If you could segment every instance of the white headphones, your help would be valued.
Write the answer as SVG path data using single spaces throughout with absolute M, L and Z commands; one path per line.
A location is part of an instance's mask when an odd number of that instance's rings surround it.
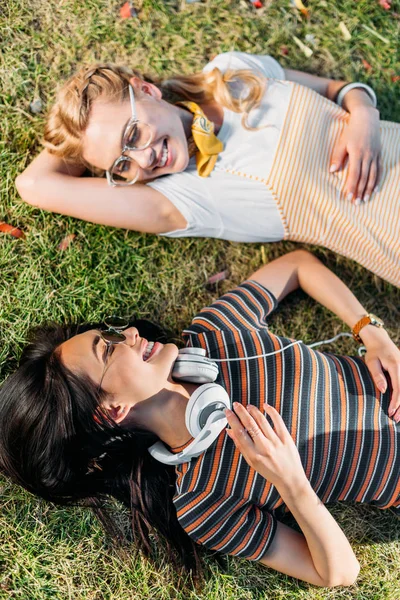
M 172 377 L 176 380 L 202 384 L 191 396 L 188 402 L 185 414 L 185 421 L 186 427 L 194 439 L 184 450 L 176 454 L 170 453 L 162 442 L 157 442 L 148 449 L 151 455 L 157 460 L 165 464 L 174 465 L 189 462 L 193 458 L 198 456 L 212 444 L 228 423 L 224 413 L 225 408 L 231 408 L 231 401 L 225 389 L 218 384 L 212 383 L 216 380 L 219 371 L 216 362 L 228 362 L 247 361 L 258 358 L 266 357 L 282 353 L 292 346 L 303 343 L 300 339 L 275 351 L 255 356 L 226 359 L 211 359 L 206 356 L 206 351 L 201 348 L 187 347 L 180 350 L 172 371 Z M 350 333 L 340 333 L 332 338 L 311 344 L 307 347 L 313 347 L 334 342 L 340 337 L 354 337 Z M 365 347 L 361 346 L 358 352 L 361 357 Z
M 201 348 L 188 347 L 180 350 L 172 370 L 172 376 L 175 380 L 202 384 L 191 396 L 188 402 L 185 413 L 185 421 L 186 427 L 194 439 L 185 449 L 176 454 L 169 452 L 161 441 L 154 444 L 148 449 L 153 458 L 165 464 L 176 465 L 187 462 L 203 453 L 215 440 L 228 423 L 224 413 L 226 408 L 231 408 L 231 401 L 225 389 L 218 384 L 212 383 L 216 380 L 219 371 L 216 362 L 227 362 L 253 359 L 277 354 L 302 341 L 296 341 L 283 348 L 270 353 L 250 357 L 227 359 L 210 359 L 206 357 L 206 351 Z

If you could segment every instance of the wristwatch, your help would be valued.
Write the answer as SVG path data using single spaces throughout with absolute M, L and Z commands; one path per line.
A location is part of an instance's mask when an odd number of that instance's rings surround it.
M 362 340 L 359 335 L 360 330 L 365 326 L 370 324 L 379 328 L 383 328 L 384 322 L 378 317 L 372 313 L 368 313 L 370 314 L 365 315 L 356 323 L 352 329 L 352 334 L 356 341 L 362 344 Z

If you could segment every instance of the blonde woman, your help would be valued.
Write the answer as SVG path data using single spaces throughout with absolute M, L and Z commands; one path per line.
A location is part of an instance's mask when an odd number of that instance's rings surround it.
M 322 245 L 356 261 L 396 286 L 400 286 L 400 246 L 398 239 L 400 216 L 400 124 L 379 121 L 375 94 L 370 87 L 360 83 L 349 84 L 282 68 L 272 57 L 229 52 L 217 56 L 199 73 L 171 77 L 163 81 L 151 79 L 132 69 L 109 65 L 96 65 L 82 69 L 63 86 L 49 115 L 44 137 L 45 149 L 17 179 L 17 189 L 25 201 L 41 208 L 102 224 L 175 237 L 186 236 L 212 237 L 245 242 L 269 242 L 285 239 Z M 96 176 L 91 178 L 80 177 L 88 166 Z

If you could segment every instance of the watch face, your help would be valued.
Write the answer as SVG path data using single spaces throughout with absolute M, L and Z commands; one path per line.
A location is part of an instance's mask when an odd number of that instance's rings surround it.
M 383 327 L 384 325 L 384 323 L 380 318 L 375 315 L 371 313 L 367 316 L 369 316 L 371 320 L 371 324 L 379 327 Z

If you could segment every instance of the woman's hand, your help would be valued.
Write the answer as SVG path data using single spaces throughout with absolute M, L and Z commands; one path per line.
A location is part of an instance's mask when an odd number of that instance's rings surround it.
M 283 420 L 277 411 L 270 405 L 264 404 L 265 411 L 272 421 L 274 426 L 274 430 L 263 414 L 254 406 L 248 405 L 246 410 L 241 404 L 235 402 L 233 406 L 235 413 L 226 409 L 227 419 L 231 429 L 226 429 L 227 433 L 250 466 L 277 488 L 309 485 L 303 468 L 297 448 Z
M 387 381 L 383 371 L 384 370 L 388 372 L 391 380 L 392 388 L 392 395 L 388 411 L 389 416 L 393 418 L 396 422 L 400 422 L 400 352 L 385 330 L 371 325 L 363 328 L 359 334 L 367 350 L 365 357 L 365 362 L 379 390 L 383 393 L 387 390 Z
M 346 199 L 358 205 L 363 200 L 367 202 L 378 185 L 380 176 L 380 156 L 381 148 L 379 118 L 379 112 L 375 108 L 367 106 L 359 106 L 351 112 L 348 123 L 343 132 L 334 150 L 331 163 L 330 171 L 335 172 L 342 168 L 348 156 L 348 174 L 345 191 Z

